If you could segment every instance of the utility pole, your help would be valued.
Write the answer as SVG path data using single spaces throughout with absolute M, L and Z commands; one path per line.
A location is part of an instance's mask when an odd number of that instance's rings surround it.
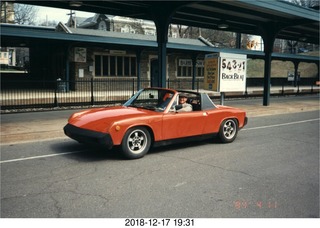
M 74 13 L 71 9 L 69 14 L 66 14 L 70 16 L 69 22 L 70 21 L 71 24 L 72 20 L 72 15 L 74 15 L 74 23 L 73 21 L 74 25 L 74 28 L 76 28 L 76 20 L 75 11 Z M 70 28 L 72 26 L 70 23 Z

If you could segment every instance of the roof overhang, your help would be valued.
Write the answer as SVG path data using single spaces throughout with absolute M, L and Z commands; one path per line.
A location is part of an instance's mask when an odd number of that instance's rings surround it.
M 268 28 L 275 32 L 277 38 L 291 40 L 301 41 L 309 43 L 319 44 L 319 11 L 314 9 L 301 7 L 282 0 L 232 0 L 224 1 L 218 0 L 196 1 L 93 1 L 81 1 L 76 5 L 72 4 L 76 1 L 64 1 L 60 0 L 52 1 L 22 1 L 16 0 L 17 3 L 29 4 L 59 8 L 122 16 L 137 18 L 154 21 L 161 19 L 158 12 L 173 12 L 169 19 L 169 23 L 220 30 L 221 23 L 227 24 L 227 28 L 221 30 L 255 35 L 262 35 L 264 29 Z
M 86 31 L 90 33 L 91 30 L 83 29 L 72 29 L 66 32 L 57 32 L 55 28 L 16 25 L 8 24 L 0 24 L 1 28 L 1 46 L 14 46 L 19 47 L 23 41 L 24 46 L 28 46 L 27 42 L 38 45 L 40 40 L 49 44 L 52 42 L 60 42 L 67 45 L 96 45 L 96 44 L 126 49 L 137 50 L 150 49 L 157 50 L 158 45 L 155 37 L 149 36 L 151 37 L 132 34 L 127 38 L 119 33 L 111 33 L 107 36 L 94 36 L 81 34 L 81 31 Z M 190 39 L 169 39 L 167 45 L 168 51 L 176 51 L 200 54 L 203 54 L 219 52 L 239 54 L 244 54 L 248 56 L 248 58 L 264 58 L 264 52 L 251 50 L 228 48 L 220 48 L 203 45 L 201 41 L 194 40 L 193 42 L 187 41 Z M 291 54 L 273 53 L 271 58 L 282 60 L 302 60 L 306 62 L 319 62 L 319 56 L 295 55 Z

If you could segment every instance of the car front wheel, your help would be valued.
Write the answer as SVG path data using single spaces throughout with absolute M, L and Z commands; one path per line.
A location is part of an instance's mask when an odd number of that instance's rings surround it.
M 125 135 L 122 141 L 121 145 L 122 151 L 125 157 L 131 159 L 135 159 L 143 157 L 148 151 L 150 149 L 151 141 L 150 133 L 149 132 L 146 128 L 142 127 L 136 127 L 128 130 Z
M 224 121 L 223 122 L 220 127 L 219 136 L 220 140 L 224 143 L 229 143 L 234 141 L 237 135 L 238 131 L 238 124 L 236 120 L 234 119 L 228 119 Z

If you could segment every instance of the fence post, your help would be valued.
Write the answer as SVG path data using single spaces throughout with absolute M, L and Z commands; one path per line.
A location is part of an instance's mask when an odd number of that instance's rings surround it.
M 132 82 L 132 97 L 134 94 L 135 90 L 135 86 L 134 85 L 135 81 L 133 77 Z
M 199 91 L 200 87 L 199 89 L 200 85 L 200 81 L 201 80 L 197 79 L 197 92 L 199 92 Z
M 249 98 L 248 97 L 248 86 L 246 82 L 245 87 L 245 99 Z
M 93 89 L 94 89 L 93 85 L 94 81 L 92 77 L 91 80 L 91 105 L 94 105 L 94 96 Z
M 54 107 L 58 107 L 57 93 L 57 88 L 55 88 L 54 91 L 55 96 L 54 97 Z

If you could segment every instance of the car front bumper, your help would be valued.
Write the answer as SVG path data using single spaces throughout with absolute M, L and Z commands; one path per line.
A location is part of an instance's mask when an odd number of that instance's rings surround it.
M 64 128 L 64 133 L 69 137 L 81 143 L 90 144 L 101 145 L 111 149 L 113 145 L 113 142 L 111 136 L 107 133 L 103 133 L 85 129 L 80 128 L 70 124 L 67 124 Z
M 238 128 L 240 129 L 244 128 L 248 123 L 248 117 L 245 116 L 244 121 L 242 126 Z
M 248 122 L 248 117 L 245 117 L 244 124 L 244 126 L 246 126 Z

